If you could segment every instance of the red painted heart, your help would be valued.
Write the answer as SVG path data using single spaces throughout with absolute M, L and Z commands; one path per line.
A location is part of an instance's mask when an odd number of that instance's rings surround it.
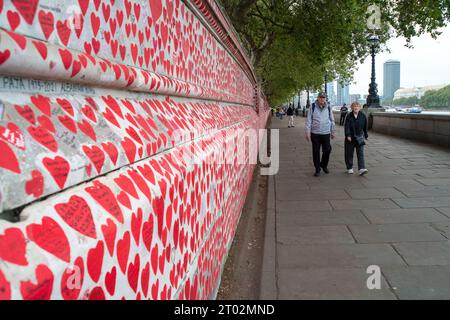
M 92 280 L 96 283 L 97 283 L 100 277 L 101 272 L 103 264 L 104 250 L 104 245 L 103 241 L 99 241 L 96 247 L 89 250 L 88 253 L 87 262 L 87 266 L 88 272 Z
M 43 194 L 44 188 L 44 178 L 42 174 L 39 170 L 34 170 L 31 172 L 32 176 L 31 180 L 27 180 L 25 184 L 25 190 L 28 195 L 32 195 L 36 198 L 38 198 Z
M 51 218 L 47 217 L 43 217 L 41 224 L 30 224 L 26 229 L 26 233 L 29 239 L 37 244 L 39 247 L 55 256 L 56 257 L 66 262 L 70 262 L 70 247 L 69 242 L 67 238 L 63 229 Z
M 0 155 L 1 153 L 0 162 L 0 168 L 3 168 L 16 173 L 21 173 L 21 171 L 20 166 L 15 153 L 14 152 L 5 141 L 0 140 Z
M 0 234 L 0 259 L 14 264 L 24 266 L 29 265 L 26 257 L 26 243 L 25 238 L 21 230 L 17 228 L 9 228 L 5 230 L 3 235 Z
M 51 296 L 53 288 L 54 277 L 52 272 L 45 264 L 39 264 L 35 270 L 37 284 L 30 281 L 20 281 L 20 289 L 22 296 L 23 300 L 49 300 Z
M 43 159 L 43 163 L 45 167 L 49 172 L 52 176 L 54 180 L 61 189 L 63 189 L 67 180 L 70 170 L 70 164 L 67 160 L 57 155 L 54 159 L 47 157 Z
M 66 203 L 62 203 L 55 205 L 55 210 L 67 224 L 75 230 L 82 234 L 95 239 L 97 238 L 95 225 L 92 214 L 91 210 L 87 202 L 82 198 L 75 195 L 70 197 L 69 201 Z
M 130 235 L 129 231 L 126 231 L 122 239 L 119 240 L 117 244 L 117 257 L 119 265 L 119 266 L 123 274 L 125 274 L 127 266 L 128 261 L 128 257 L 130 249 Z
M 113 193 L 110 188 L 98 181 L 94 181 L 92 186 L 88 187 L 85 189 L 102 207 L 116 219 L 121 223 L 125 222 L 124 221 L 122 212 Z

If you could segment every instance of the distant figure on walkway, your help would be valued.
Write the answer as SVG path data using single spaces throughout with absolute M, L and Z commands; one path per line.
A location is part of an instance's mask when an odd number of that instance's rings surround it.
M 364 149 L 365 141 L 368 137 L 367 128 L 368 124 L 366 115 L 362 112 L 360 112 L 362 106 L 357 102 L 353 102 L 351 105 L 351 112 L 347 116 L 345 122 L 345 161 L 348 173 L 353 175 L 353 165 L 354 149 L 356 148 L 358 163 L 359 175 L 361 176 L 367 173 L 368 171 L 365 166 L 364 153 Z
M 286 114 L 289 118 L 289 121 L 288 128 L 293 127 L 294 127 L 294 110 L 292 105 L 290 104 L 286 112 Z
M 330 106 L 327 102 L 325 93 L 320 93 L 317 100 L 312 104 L 307 116 L 305 128 L 305 138 L 312 143 L 313 163 L 314 161 L 315 171 L 314 176 L 318 177 L 322 168 L 325 173 L 329 173 L 328 166 L 329 159 L 332 148 L 331 146 L 330 139 L 334 139 L 335 135 L 335 122 L 333 113 Z M 320 149 L 322 146 L 322 159 L 320 159 Z
M 348 109 L 345 103 L 344 103 L 340 110 L 340 125 L 342 126 L 344 124 L 345 118 L 348 112 Z

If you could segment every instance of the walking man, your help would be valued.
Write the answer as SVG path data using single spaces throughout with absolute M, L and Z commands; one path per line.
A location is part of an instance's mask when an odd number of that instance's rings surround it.
M 294 127 L 294 110 L 292 105 L 289 105 L 288 109 L 287 109 L 286 113 L 289 118 L 288 128 Z
M 331 148 L 330 138 L 335 139 L 335 122 L 333 113 L 330 106 L 327 102 L 325 93 L 320 93 L 317 100 L 312 105 L 307 116 L 305 130 L 305 138 L 312 143 L 313 160 L 315 168 L 314 176 L 319 177 L 321 169 L 327 174 L 329 173 L 328 166 L 329 159 L 332 147 Z M 320 150 L 322 146 L 322 159 L 320 156 Z

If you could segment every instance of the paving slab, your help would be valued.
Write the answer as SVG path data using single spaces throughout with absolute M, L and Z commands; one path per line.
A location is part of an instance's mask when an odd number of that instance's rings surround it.
M 346 190 L 353 200 L 354 199 L 387 199 L 394 198 L 405 197 L 405 195 L 394 188 L 372 188 L 368 189 L 352 189 Z
M 402 257 L 406 261 L 408 265 L 422 266 L 429 265 L 436 265 L 440 266 L 445 265 L 450 265 L 450 241 L 444 241 L 442 242 L 427 242 L 405 243 L 401 243 L 393 244 L 393 246 L 396 250 Z
M 434 229 L 428 224 L 423 223 L 421 224 L 388 224 L 366 225 L 361 225 L 349 226 L 352 233 L 358 243 L 383 243 L 406 242 L 440 241 L 448 240 L 444 236 Z
M 392 287 L 397 297 L 402 300 L 450 300 L 450 287 L 449 283 L 450 275 L 450 266 L 410 266 L 408 267 L 386 267 L 382 269 L 382 273 Z
M 392 200 L 388 199 L 371 199 L 367 200 L 329 200 L 334 210 L 350 210 L 355 209 L 360 210 L 368 208 L 384 208 L 386 209 L 399 208 L 399 206 L 395 204 Z
M 321 244 L 299 245 L 284 245 L 278 244 L 277 248 L 278 254 L 278 263 L 280 267 L 295 267 L 302 268 L 325 267 L 366 267 L 370 265 L 405 265 L 404 261 L 390 245 L 386 244 Z
M 306 226 L 327 226 L 368 224 L 369 222 L 360 210 L 345 210 L 343 211 L 303 211 L 299 213 L 297 212 L 290 212 L 282 214 L 278 214 L 277 219 L 277 226 L 291 225 L 295 227 Z
M 414 223 L 437 222 L 443 222 L 447 221 L 450 222 L 450 219 L 442 213 L 433 208 L 416 208 L 412 209 L 363 209 L 362 211 L 367 219 L 373 224 L 407 223 Z
M 446 207 L 450 206 L 450 197 L 422 197 L 420 198 L 400 198 L 392 199 L 396 204 L 402 208 L 433 208 Z
M 397 298 L 391 291 L 384 277 L 381 278 L 381 285 L 379 290 L 377 289 L 370 290 L 367 286 L 367 280 L 370 275 L 366 272 L 367 268 L 331 268 L 309 269 L 296 269 L 282 268 L 279 272 L 278 286 L 280 290 L 279 298 L 287 300 L 334 300 L 338 299 L 355 300 L 393 300 Z
M 330 243 L 334 244 L 343 243 L 355 243 L 354 239 L 346 226 L 309 226 L 299 227 L 294 225 L 285 224 L 281 225 L 277 225 L 278 236 L 277 239 L 278 243 L 283 244 L 319 244 Z
M 323 211 L 327 210 L 331 211 L 332 209 L 331 205 L 327 200 L 307 201 L 284 201 L 276 200 L 276 207 L 277 213 L 289 212 L 294 211 L 294 212 L 311 211 Z

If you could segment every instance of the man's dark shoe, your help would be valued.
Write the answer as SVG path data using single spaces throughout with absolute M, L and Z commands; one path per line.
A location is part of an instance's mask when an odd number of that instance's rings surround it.
M 327 174 L 329 173 L 329 171 L 326 167 L 322 167 L 323 171 Z
M 317 170 L 314 174 L 315 177 L 319 177 L 320 176 L 320 172 L 318 171 Z

